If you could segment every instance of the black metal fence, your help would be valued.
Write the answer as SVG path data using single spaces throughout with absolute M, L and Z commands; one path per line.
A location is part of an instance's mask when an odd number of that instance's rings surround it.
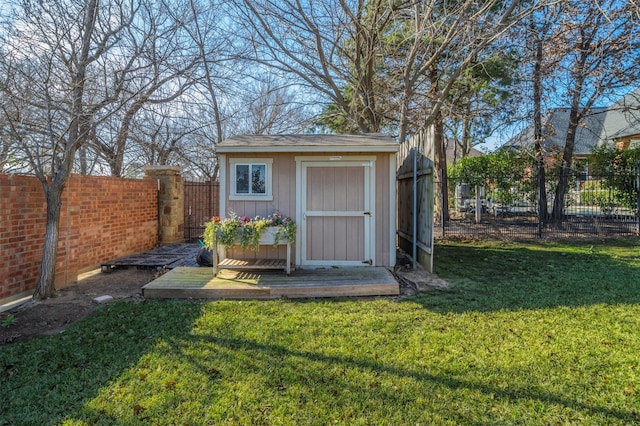
M 189 242 L 194 242 L 204 233 L 205 223 L 209 222 L 213 216 L 219 215 L 219 182 L 215 181 L 195 182 L 184 181 L 184 239 Z
M 548 215 L 542 218 L 538 194 L 537 176 L 533 173 L 517 180 L 506 177 L 488 178 L 486 186 L 472 186 L 456 179 L 448 180 L 449 218 L 444 220 L 441 207 L 435 214 L 435 238 L 442 238 L 561 238 L 565 237 L 574 238 L 640 235 L 640 225 L 638 188 L 640 184 L 640 171 L 636 169 L 603 176 L 593 176 L 585 173 L 572 176 L 564 201 L 563 213 L 557 220 L 551 217 L 558 176 L 547 176 L 546 194 Z

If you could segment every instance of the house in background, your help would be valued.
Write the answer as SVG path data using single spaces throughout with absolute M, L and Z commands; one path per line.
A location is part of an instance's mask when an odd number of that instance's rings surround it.
M 609 137 L 615 144 L 618 149 L 623 149 L 636 148 L 640 146 L 640 88 L 623 98 L 614 104 L 610 109 L 612 109 L 608 123 L 611 131 L 618 129 Z M 612 113 L 615 110 L 617 114 Z
M 463 148 L 458 145 L 454 139 L 446 137 L 445 144 L 446 159 L 447 165 L 453 165 L 465 157 L 479 157 L 484 155 L 482 152 L 475 148 L 471 147 L 466 155 L 464 155 Z
M 292 218 L 298 223 L 293 264 L 299 267 L 394 266 L 396 253 L 396 155 L 400 145 L 390 137 L 378 134 L 358 135 L 311 135 L 237 136 L 224 141 L 216 147 L 220 166 L 220 213 L 223 218 L 231 212 L 249 217 L 270 215 L 275 211 Z M 284 246 L 261 246 L 259 251 L 243 250 L 237 247 L 227 250 L 226 257 L 245 260 L 278 258 L 283 259 L 286 255 Z
M 614 144 L 621 149 L 637 146 L 640 142 L 640 89 L 637 89 L 606 108 L 593 108 L 590 114 L 586 116 L 577 128 L 573 159 L 578 160 L 588 160 L 594 148 L 603 144 Z M 543 126 L 544 139 L 541 146 L 548 155 L 554 155 L 563 151 L 567 134 L 570 109 L 562 108 L 555 108 L 550 111 L 544 119 Z M 534 149 L 534 137 L 533 126 L 530 125 L 502 146 L 514 149 Z

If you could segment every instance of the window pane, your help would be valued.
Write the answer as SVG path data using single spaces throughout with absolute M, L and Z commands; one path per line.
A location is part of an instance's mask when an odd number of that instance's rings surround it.
M 236 193 L 241 194 L 249 194 L 249 165 L 236 165 Z
M 256 194 L 266 194 L 266 165 L 262 164 L 257 165 L 252 165 L 252 187 L 251 193 Z

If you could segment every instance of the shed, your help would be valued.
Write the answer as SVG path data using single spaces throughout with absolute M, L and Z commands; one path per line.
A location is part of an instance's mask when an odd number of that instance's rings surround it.
M 299 135 L 239 136 L 222 141 L 216 148 L 220 167 L 220 213 L 225 216 L 232 212 L 250 217 L 271 215 L 275 210 L 294 219 L 298 225 L 292 263 L 298 267 L 394 266 L 396 259 L 396 156 L 400 145 L 388 136 L 377 134 L 347 135 L 304 134 Z M 285 257 L 284 247 L 263 246 L 257 252 L 233 247 L 227 257 L 249 260 Z

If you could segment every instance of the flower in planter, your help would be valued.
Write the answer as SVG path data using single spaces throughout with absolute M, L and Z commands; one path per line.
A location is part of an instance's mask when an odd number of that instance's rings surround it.
M 228 248 L 238 244 L 243 248 L 250 248 L 258 251 L 260 239 L 267 228 L 272 227 L 276 228 L 274 243 L 276 246 L 282 239 L 286 239 L 291 243 L 295 242 L 296 224 L 290 217 L 285 217 L 277 211 L 270 216 L 265 217 L 257 216 L 252 219 L 246 216 L 239 216 L 232 211 L 228 218 L 222 219 L 216 215 L 212 220 L 206 224 L 205 231 L 203 239 L 206 247 L 210 250 L 214 250 L 216 245 L 220 244 Z

